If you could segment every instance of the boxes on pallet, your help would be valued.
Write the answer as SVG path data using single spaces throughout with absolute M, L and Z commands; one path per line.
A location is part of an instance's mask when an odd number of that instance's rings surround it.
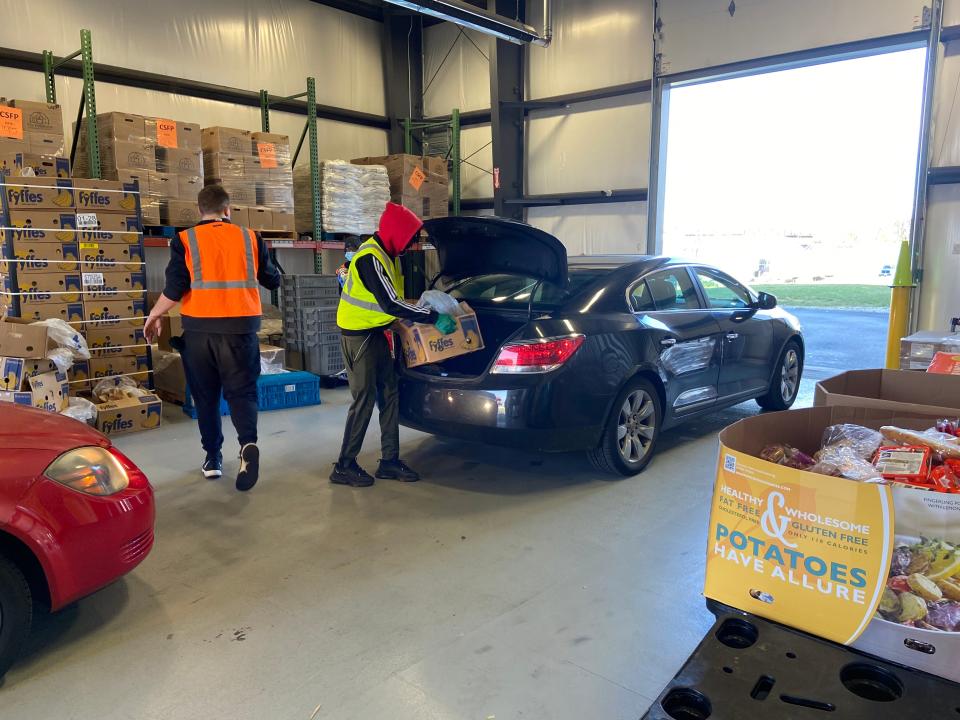
M 265 132 L 252 132 L 253 155 L 259 159 L 264 168 L 277 168 L 288 167 L 292 166 L 292 159 L 289 140 L 288 136 L 280 134 Z
M 81 248 L 86 248 L 93 244 L 118 244 L 139 245 L 141 238 L 139 220 L 136 214 L 122 214 L 106 212 L 78 214 L 78 237 Z M 86 218 L 91 224 L 87 229 L 83 229 L 82 222 Z
M 250 227 L 249 209 L 244 206 L 231 204 L 231 222 L 234 224 L 245 227 Z
M 50 272 L 18 275 L 17 287 L 22 307 L 42 304 L 79 302 L 82 298 L 82 282 L 80 273 L 69 273 Z
M 61 156 L 64 152 L 63 137 L 58 135 L 49 135 L 37 133 L 32 133 L 29 137 L 28 148 L 28 152 L 32 154 L 50 156 Z
M 60 243 L 76 241 L 76 214 L 72 211 L 33 209 L 31 210 L 14 210 L 10 212 L 9 226 L 13 228 L 9 233 L 14 243 L 25 241 L 36 243 Z
M 83 179 L 79 178 L 73 180 L 76 212 L 135 213 L 137 208 L 137 195 L 136 188 L 131 184 L 123 184 L 118 181 L 93 179 Z
M 31 172 L 34 177 L 55 177 L 66 178 L 70 177 L 70 162 L 68 158 L 46 155 L 24 151 L 25 152 L 0 153 L 0 174 L 7 176 L 25 176 L 24 170 L 28 170 L 27 176 Z
M 117 328 L 92 326 L 84 332 L 92 357 L 119 356 L 123 355 L 144 356 L 148 354 L 149 347 L 143 334 L 142 328 Z
M 22 128 L 24 133 L 37 133 L 64 136 L 64 128 L 61 107 L 57 104 L 16 99 L 8 99 L 0 98 L 0 104 L 6 104 L 20 111 Z
M 145 314 L 145 299 L 99 300 L 86 299 L 83 303 L 84 318 L 86 322 L 86 328 L 132 327 L 137 328 L 142 327 Z
M 273 222 L 272 213 L 269 209 L 261 207 L 251 207 L 247 209 L 248 217 L 248 222 L 247 227 L 258 230 L 265 229 L 269 229 L 273 227 Z
M 84 319 L 84 310 L 82 302 L 73 302 L 71 303 L 55 303 L 36 305 L 21 309 L 20 317 L 30 321 L 36 321 L 48 319 L 58 319 L 71 324 L 76 328 L 82 327 Z
M 146 139 L 144 120 L 142 116 L 127 113 L 111 112 L 97 115 L 97 129 L 99 138 L 110 140 L 127 142 L 132 141 L 142 141 Z M 85 119 L 81 124 L 81 133 L 85 132 Z
M 194 177 L 204 174 L 204 159 L 201 151 L 185 148 L 157 147 L 157 171 Z
M 204 152 L 221 153 L 238 153 L 244 155 L 252 153 L 252 132 L 244 130 L 217 126 L 201 129 L 201 145 Z
M 163 224 L 178 227 L 189 227 L 197 224 L 200 220 L 200 212 L 196 201 L 168 200 L 163 200 L 161 203 L 161 220 Z
M 92 271 L 84 271 L 81 276 L 85 298 L 93 300 L 100 299 L 120 299 L 125 298 L 136 299 L 145 297 L 146 276 L 144 271 L 106 270 L 94 270 Z
M 74 208 L 75 204 L 72 180 L 60 178 L 11 177 L 6 180 L 4 187 L 8 210 L 38 209 L 61 209 Z
M 401 204 L 410 209 L 423 219 L 448 216 L 448 206 L 449 184 L 446 158 L 429 156 L 422 157 L 404 154 L 398 154 L 381 157 L 369 157 L 354 159 L 353 163 L 359 165 L 380 165 L 385 167 L 389 177 L 392 201 Z
M 127 268 L 134 270 L 142 268 L 144 259 L 142 245 L 117 242 L 86 241 L 80 244 L 79 257 L 84 270 L 100 270 L 114 268 L 122 269 Z
M 239 153 L 213 152 L 203 154 L 203 166 L 206 177 L 213 179 L 228 180 L 240 180 L 246 176 L 245 165 L 245 156 Z
M 144 140 L 118 141 L 101 142 L 99 146 L 101 167 L 109 167 L 118 170 L 157 170 L 156 151 L 155 146 Z M 89 162 L 84 149 L 83 155 L 78 154 L 77 171 L 85 175 L 89 174 Z
M 7 269 L 12 266 L 16 268 L 18 274 L 40 273 L 57 271 L 62 272 L 79 272 L 79 250 L 76 242 L 63 243 L 45 242 L 38 242 L 31 239 L 20 239 L 13 242 L 13 253 L 14 263 L 3 263 Z
M 257 205 L 257 200 L 256 185 L 240 181 L 225 181 L 220 184 L 228 194 L 230 198 L 231 204 L 235 204 L 250 207 Z
M 278 210 L 274 210 L 272 213 L 272 229 L 283 231 L 294 231 L 295 227 L 295 218 L 293 212 L 286 212 Z
M 159 172 L 149 172 L 150 196 L 157 203 L 158 207 L 164 200 L 171 199 L 179 199 L 179 176 L 173 173 Z
M 156 144 L 158 148 L 171 148 L 187 150 L 201 150 L 200 125 L 164 118 L 144 117 L 145 137 Z
M 178 184 L 178 189 L 177 196 L 182 201 L 187 201 L 196 203 L 199 193 L 204 186 L 204 177 L 179 175 L 177 176 Z

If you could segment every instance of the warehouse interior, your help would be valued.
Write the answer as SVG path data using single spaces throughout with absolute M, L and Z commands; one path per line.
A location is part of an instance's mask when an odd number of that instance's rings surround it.
M 144 347 L 131 353 L 131 370 L 108 371 L 156 400 L 156 426 L 139 433 L 99 421 L 110 396 L 94 397 L 90 423 L 149 481 L 155 508 L 152 545 L 122 574 L 57 608 L 58 590 L 37 587 L 53 574 L 27 530 L 66 515 L 84 531 L 129 509 L 94 511 L 65 498 L 27 511 L 17 470 L 58 434 L 12 416 L 16 391 L 0 375 L 0 718 L 161 719 L 817 718 L 822 710 L 841 717 L 945 718 L 960 711 L 960 617 L 943 633 L 933 610 L 960 604 L 960 565 L 915 565 L 893 573 L 891 555 L 908 536 L 913 552 L 931 536 L 901 529 L 896 482 L 869 474 L 852 483 L 846 469 L 816 475 L 857 489 L 803 497 L 811 517 L 843 518 L 853 503 L 882 503 L 881 538 L 860 552 L 878 567 L 877 594 L 867 597 L 861 625 L 828 621 L 829 607 L 786 599 L 767 585 L 739 586 L 740 574 L 717 575 L 721 491 L 768 493 L 815 475 L 826 426 L 904 427 L 899 449 L 921 445 L 928 427 L 960 437 L 960 0 L 168 0 L 166 3 L 0 0 L 0 106 L 54 101 L 63 110 L 59 153 L 74 160 L 72 177 L 124 183 L 100 136 L 100 161 L 91 162 L 96 119 L 119 113 L 196 126 L 198 132 L 238 130 L 276 144 L 287 179 L 262 182 L 249 204 L 269 214 L 273 183 L 290 195 L 274 207 L 274 224 L 251 225 L 287 284 L 258 290 L 265 327 L 260 367 L 309 372 L 315 399 L 259 414 L 259 482 L 252 492 L 235 492 L 232 477 L 244 467 L 231 418 L 223 417 L 223 479 L 201 476 L 202 450 L 178 343 L 161 334 L 159 347 L 142 333 L 151 308 L 170 286 L 171 247 L 198 221 L 195 198 L 210 172 L 182 197 L 191 222 L 169 220 L 162 199 L 155 223 L 144 215 L 131 235 L 140 238 L 143 306 L 125 321 Z M 768 364 L 745 353 L 743 370 L 767 375 L 771 393 L 721 369 L 711 382 L 741 383 L 728 397 L 689 381 L 670 362 L 703 364 L 700 353 L 669 357 L 693 332 L 682 322 L 667 329 L 654 282 L 605 287 L 566 316 L 571 352 L 584 356 L 608 303 L 618 300 L 630 320 L 617 328 L 677 332 L 659 343 L 623 391 L 656 387 L 656 457 L 597 461 L 611 428 L 634 433 L 640 410 L 618 426 L 602 425 L 589 450 L 562 451 L 584 428 L 577 426 L 547 451 L 539 419 L 529 441 L 508 436 L 514 427 L 509 395 L 527 378 L 437 372 L 400 375 L 401 458 L 423 476 L 416 484 L 378 478 L 373 488 L 340 487 L 327 480 L 343 459 L 342 440 L 354 391 L 341 354 L 341 326 L 305 328 L 297 278 L 333 277 L 353 249 L 359 253 L 375 227 L 331 233 L 320 217 L 323 174 L 412 156 L 426 189 L 435 180 L 427 156 L 442 165 L 443 210 L 417 205 L 430 227 L 457 220 L 525 223 L 520 250 L 548 245 L 562 261 L 563 279 L 683 251 L 684 259 L 648 266 L 691 268 L 667 289 L 672 310 L 725 309 L 714 314 L 718 344 L 759 338 L 777 346 Z M 723 83 L 765 76 L 771 88 L 801 69 L 876 60 L 877 75 L 850 106 L 865 128 L 824 103 L 814 124 L 793 123 L 785 92 L 753 97 L 768 127 L 732 136 L 749 120 Z M 573 398 L 556 406 L 579 418 L 620 368 L 614 340 L 593 350 L 583 377 L 563 376 L 549 390 Z M 921 579 L 896 588 L 897 613 L 919 595 L 925 621 L 904 616 L 901 623 L 936 650 L 885 652 L 865 627 L 894 617 L 883 606 L 889 575 Z M 540 337 L 505 349 L 557 339 L 547 312 L 535 315 L 543 281 L 487 294 L 488 304 L 512 305 Z M 452 252 L 429 238 L 405 256 L 406 297 L 414 303 Z M 32 621 L 3 676 L 12 618 L 4 561 L 21 568 L 18 581 L 33 592 Z M 937 507 L 936 543 L 960 564 L 960 481 Z M 809 183 L 787 179 L 807 159 L 796 147 L 847 146 L 856 168 L 836 159 Z M 774 252 L 820 232 L 812 281 Z M 828 384 L 853 372 L 886 374 L 869 403 Z M 0 316 L 0 362 L 5 351 L 3 326 L 31 317 L 29 290 L 0 284 L 0 296 L 20 299 Z M 793 549 L 770 502 L 737 516 Z M 807 302 L 791 285 L 856 283 L 861 294 Z M 494 224 L 466 244 L 466 266 L 504 250 Z M 470 436 L 478 407 L 458 404 L 476 388 L 495 404 L 492 426 Z M 924 482 L 959 453 L 943 438 L 924 455 Z M 356 459 L 371 473 L 382 457 L 377 416 Z M 93 566 L 102 545 L 84 546 L 60 571 L 73 578 Z M 725 643 L 717 625 L 734 615 L 755 634 L 743 645 Z M 510 334 L 479 321 L 495 369 Z M 306 363 L 308 333 L 334 335 L 321 349 L 324 371 Z M 86 398 L 100 376 L 72 373 L 63 386 Z M 714 638 L 741 655 L 696 666 Z M 708 88 L 692 116 L 670 100 L 696 88 Z M 17 222 L 4 195 L 3 248 L 13 248 Z M 802 424 L 809 448 L 769 434 Z M 179 367 L 179 391 L 166 394 L 159 368 Z M 748 155 L 736 143 L 762 138 L 748 169 L 729 167 Z M 762 470 L 733 477 L 744 458 L 763 458 Z M 881 517 L 874 505 L 849 511 L 859 524 Z M 927 368 L 935 353 L 955 363 L 941 375 Z M 776 444 L 803 457 L 770 460 L 766 450 Z M 872 702 L 891 675 L 895 702 Z M 713 410 L 684 415 L 685 394 Z M 713 292 L 740 288 L 729 306 L 717 303 Z M 522 395 L 533 417 L 547 394 Z M 905 58 L 896 83 L 883 59 Z M 777 651 L 768 672 L 750 654 Z M 849 668 L 877 667 L 859 686 Z M 5 190 L 30 182 L 4 171 Z M 748 330 L 757 315 L 781 324 Z M 617 387 L 604 419 L 625 401 Z M 5 264 L 24 263 L 24 256 L 0 253 Z M 757 645 L 756 628 L 778 623 Z M 565 354 L 546 373 L 563 374 Z

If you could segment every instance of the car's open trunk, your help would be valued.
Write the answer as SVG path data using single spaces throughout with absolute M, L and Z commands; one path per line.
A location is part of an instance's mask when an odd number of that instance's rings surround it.
M 504 342 L 513 336 L 527 321 L 527 310 L 506 310 L 474 307 L 477 317 L 484 345 L 483 349 L 446 360 L 440 363 L 421 366 L 411 369 L 411 371 L 430 375 L 463 378 L 477 377 L 483 374 L 494 360 Z

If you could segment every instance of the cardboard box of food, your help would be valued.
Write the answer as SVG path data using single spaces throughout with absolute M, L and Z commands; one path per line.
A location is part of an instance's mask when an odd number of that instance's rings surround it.
M 200 150 L 200 128 L 198 124 L 184 122 L 167 118 L 146 117 L 144 121 L 145 131 L 147 139 L 161 147 L 189 150 Z
M 124 170 L 118 170 L 114 169 L 112 172 L 113 177 L 111 179 L 118 181 L 123 186 L 129 186 L 129 191 L 138 190 L 141 194 L 141 202 L 143 202 L 145 195 L 149 195 L 151 187 L 150 178 L 154 174 L 152 171 Z
M 294 213 L 277 210 L 272 210 L 272 218 L 273 230 L 293 231 L 295 228 L 295 218 Z
M 98 271 L 112 269 L 127 269 L 132 271 L 142 269 L 144 262 L 143 247 L 138 244 L 128 244 L 124 242 L 105 242 L 98 240 L 87 240 L 79 243 L 79 252 L 83 271 Z
M 201 129 L 201 146 L 204 152 L 221 152 L 247 154 L 252 153 L 252 135 L 250 131 L 245 130 L 218 126 Z
M 199 124 L 183 122 L 177 122 L 177 133 L 178 147 L 182 149 L 187 149 L 197 151 L 202 150 L 201 137 L 201 129 Z
M 22 110 L 22 123 L 24 132 L 32 132 L 59 135 L 64 135 L 64 127 L 60 105 L 19 99 L 7 100 L 0 97 L 0 103 Z
M 464 314 L 454 318 L 457 324 L 457 329 L 449 335 L 445 335 L 431 325 L 421 324 L 405 320 L 397 320 L 392 326 L 399 336 L 407 367 L 413 367 L 445 360 L 482 349 L 484 345 L 476 315 L 467 303 L 460 302 Z
M 142 328 L 128 327 L 124 328 L 98 327 L 94 326 L 85 331 L 88 347 L 93 357 L 119 356 L 123 355 L 146 356 L 149 348 L 144 337 Z
M 291 185 L 282 185 L 271 182 L 257 183 L 258 203 L 273 210 L 280 210 L 292 212 L 293 204 L 293 189 Z
M 203 153 L 203 166 L 206 177 L 213 179 L 228 180 L 235 179 L 240 180 L 245 177 L 245 156 L 239 153 Z
M 204 163 L 201 151 L 188 148 L 181 148 L 157 147 L 158 171 L 180 175 L 197 176 L 204 174 Z
M 141 328 L 144 322 L 145 310 L 145 299 L 123 299 L 121 300 L 86 300 L 83 304 L 86 323 L 86 329 L 116 327 L 121 328 L 128 327 Z
M 137 245 L 141 244 L 140 222 L 135 214 L 123 214 L 100 211 L 95 213 L 87 212 L 79 212 L 77 216 L 79 242 L 83 248 L 89 243 L 111 243 Z
M 942 352 L 936 353 L 926 372 L 931 375 L 943 377 L 953 377 L 960 376 L 960 351 L 954 353 Z M 949 397 L 956 398 L 957 385 L 954 385 L 953 394 Z
M 24 175 L 24 170 L 29 169 L 35 177 L 49 177 L 70 178 L 70 162 L 68 158 L 27 152 L 15 152 L 13 153 L 0 153 L 0 175 L 20 177 Z
M 244 157 L 244 174 L 250 181 L 265 182 L 269 182 L 271 175 L 271 169 L 272 165 L 270 160 L 265 164 L 258 155 L 248 155 Z
M 162 402 L 155 394 L 146 394 L 142 396 L 97 404 L 96 428 L 105 435 L 111 436 L 119 434 L 157 428 L 161 423 Z
M 68 383 L 73 393 L 77 394 L 91 390 L 91 384 L 89 383 L 90 373 L 89 359 L 76 359 L 67 372 Z
M 55 156 L 62 156 L 66 150 L 63 136 L 59 135 L 47 134 L 32 132 L 27 134 L 27 145 L 29 153 L 38 155 Z
M 32 403 L 34 407 L 57 413 L 67 408 L 69 401 L 69 386 L 66 375 L 60 372 L 52 372 L 33 376 L 28 379 L 32 398 Z
M 59 319 L 72 324 L 76 328 L 83 327 L 82 323 L 84 319 L 84 310 L 82 302 L 74 302 L 70 303 L 54 303 L 35 305 L 21 309 L 21 318 L 31 321 L 36 321 L 48 319 Z
M 153 374 L 155 393 L 165 401 L 179 405 L 183 405 L 186 400 L 186 378 L 180 353 L 158 350 L 154 355 L 154 367 Z
M 273 228 L 273 214 L 269 209 L 261 207 L 249 207 L 247 211 L 248 213 L 248 222 L 247 227 L 257 230 Z
M 18 275 L 18 290 L 20 294 L 20 301 L 23 306 L 30 306 L 38 304 L 57 303 L 55 304 L 77 302 L 83 299 L 83 290 L 80 273 L 52 273 L 34 273 Z
M 68 243 L 76 240 L 76 214 L 72 211 L 66 211 L 43 209 L 33 209 L 29 210 L 11 210 L 10 215 L 10 225 L 13 229 L 9 231 L 14 242 L 49 243 Z
M 177 196 L 179 200 L 196 203 L 198 198 L 199 192 L 204 188 L 204 178 L 197 176 L 197 177 L 182 175 L 176 176 L 178 181 L 178 189 Z
M 135 355 L 127 353 L 120 355 L 100 355 L 92 357 L 89 361 L 90 379 L 94 387 L 98 380 L 108 377 L 119 376 L 129 376 L 138 383 L 144 383 L 148 382 L 149 366 L 146 354 Z
M 179 187 L 178 176 L 172 173 L 158 172 L 149 172 L 148 176 L 150 196 L 158 201 L 162 199 L 178 199 L 179 195 Z
M 1 318 L 0 323 L 0 355 L 9 357 L 28 358 L 44 358 L 48 348 L 48 330 L 46 326 L 32 324 L 27 320 L 20 318 Z
M 146 280 L 145 271 L 109 270 L 93 270 L 83 272 L 81 276 L 84 292 L 84 298 L 92 300 L 103 299 L 120 299 L 124 298 L 139 299 L 145 297 Z
M 97 128 L 98 136 L 103 139 L 125 142 L 142 142 L 147 139 L 143 117 L 138 115 L 116 112 L 97 115 Z M 82 133 L 86 130 L 86 120 L 81 123 Z
M 940 414 L 945 416 L 960 417 L 960 377 L 944 377 L 901 370 L 888 370 L 877 369 L 849 371 L 819 382 L 815 389 L 814 406 L 844 406 L 873 408 L 904 412 L 916 412 L 933 415 Z M 953 407 L 947 404 L 951 399 L 955 402 Z
M 233 224 L 244 227 L 250 227 L 249 209 L 247 207 L 240 205 L 231 205 L 231 214 L 230 219 Z
M 236 204 L 242 206 L 250 207 L 256 205 L 257 197 L 256 184 L 242 181 L 225 181 L 220 184 L 228 194 L 230 198 L 231 205 Z
M 179 227 L 191 227 L 200 221 L 200 212 L 196 201 L 164 200 L 161 203 L 161 219 L 164 224 Z
M 900 370 L 926 370 L 933 358 L 936 352 L 960 352 L 960 333 L 947 333 L 935 331 L 922 331 L 901 339 L 900 364 Z
M 8 208 L 12 211 L 38 208 L 45 209 L 67 209 L 75 207 L 73 186 L 71 180 L 60 178 L 39 178 L 35 177 L 25 178 L 9 177 L 4 187 Z
M 157 341 L 159 349 L 170 352 L 175 350 L 171 344 L 171 338 L 183 336 L 183 331 L 182 318 L 177 307 L 164 316 L 161 321 L 161 328 L 159 337 Z
M 132 184 L 123 185 L 118 181 L 77 178 L 73 181 L 75 192 L 75 205 L 78 213 L 100 212 L 121 213 L 135 213 L 137 208 L 137 188 Z
M 100 143 L 101 166 L 110 166 L 122 170 L 148 170 L 157 171 L 156 149 L 154 145 L 146 140 L 136 141 L 118 141 Z M 86 159 L 84 155 L 84 167 L 87 168 Z M 78 159 L 77 166 L 82 164 Z
M 25 377 L 24 370 L 24 359 L 21 357 L 9 356 L 0 357 L 0 390 L 5 391 L 20 391 Z
M 791 468 L 758 458 L 765 446 L 783 442 L 811 455 L 819 449 L 827 426 L 853 424 L 875 429 L 886 426 L 926 431 L 937 417 L 877 409 L 834 406 L 759 415 L 738 422 L 721 431 L 719 460 L 708 537 L 705 595 L 709 598 L 886 659 L 954 680 L 960 680 L 960 633 L 915 626 L 914 620 L 928 614 L 927 623 L 936 623 L 952 601 L 935 602 L 937 571 L 910 559 L 933 551 L 933 539 L 960 544 L 960 495 L 924 491 L 913 487 L 860 482 Z M 931 598 L 929 603 L 915 597 L 906 599 L 905 583 Z M 960 572 L 959 556 L 947 563 Z
M 64 243 L 38 242 L 27 239 L 13 241 L 13 253 L 18 274 L 42 273 L 51 272 L 79 272 L 79 251 L 77 242 Z

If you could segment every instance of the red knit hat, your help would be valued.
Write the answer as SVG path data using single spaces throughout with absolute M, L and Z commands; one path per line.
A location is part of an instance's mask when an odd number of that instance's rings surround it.
M 379 222 L 378 235 L 388 253 L 394 257 L 399 256 L 410 244 L 423 224 L 416 214 L 402 205 L 388 202 Z

